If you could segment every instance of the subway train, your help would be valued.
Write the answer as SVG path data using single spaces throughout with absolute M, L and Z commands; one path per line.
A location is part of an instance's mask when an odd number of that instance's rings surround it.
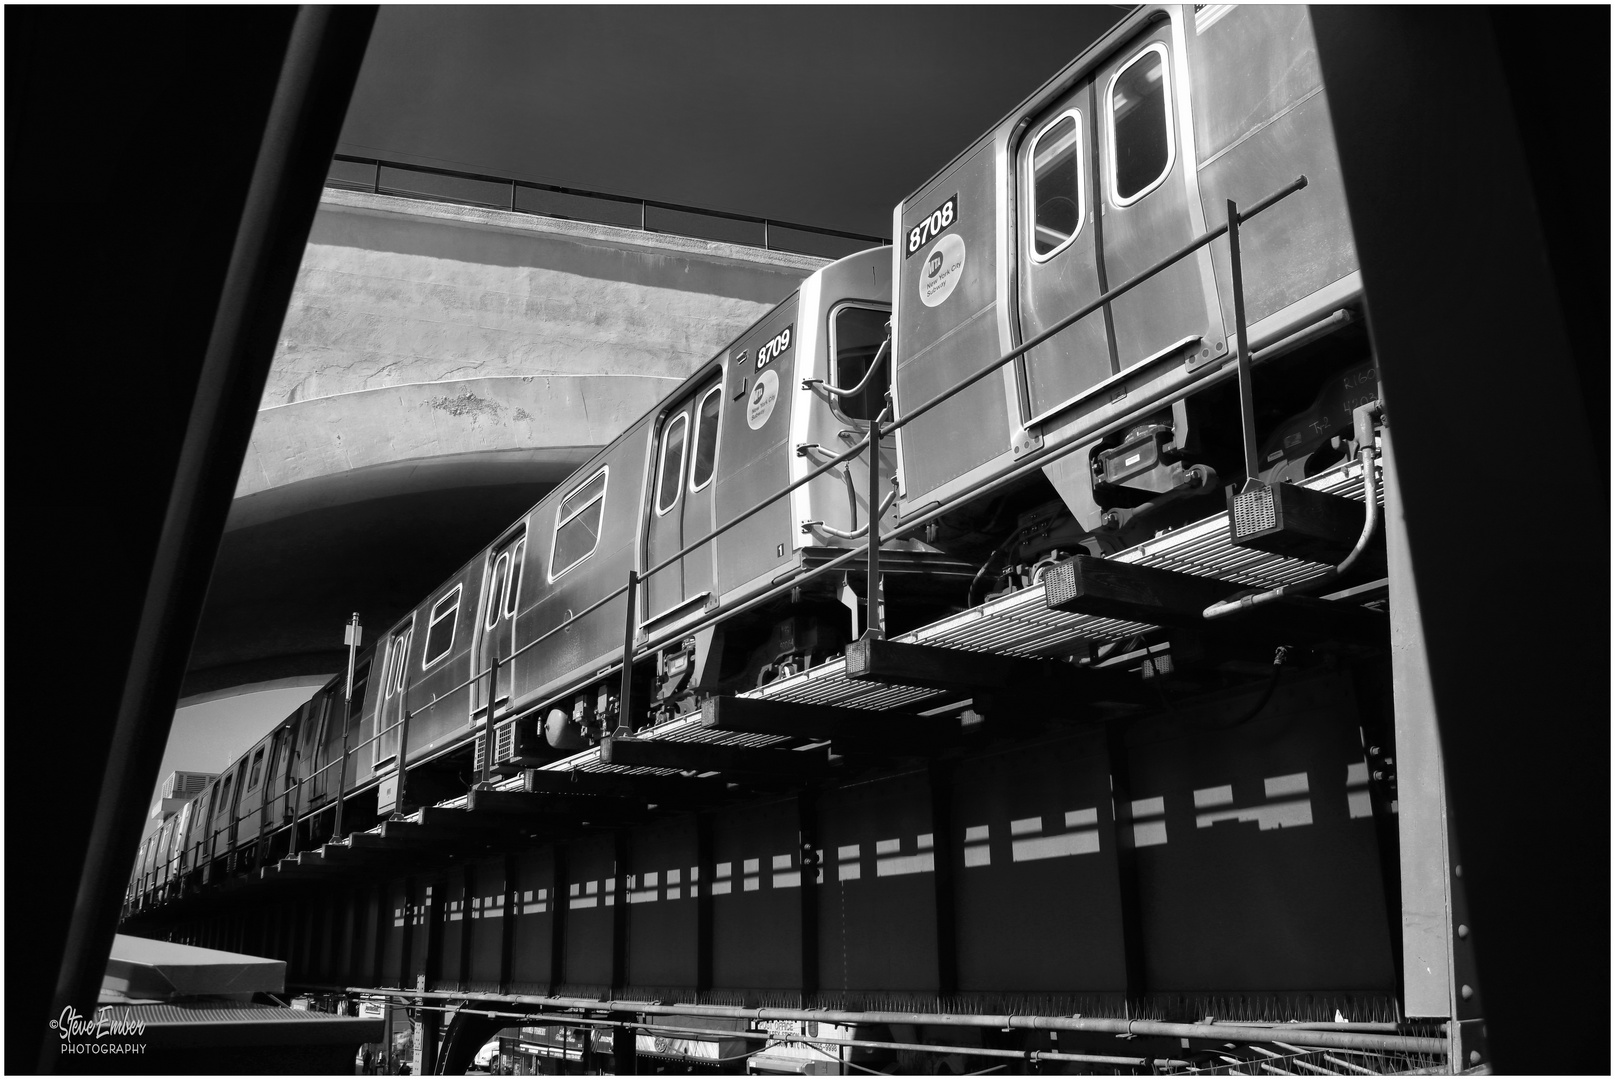
M 614 730 L 645 731 L 687 715 L 704 699 L 763 688 L 839 657 L 877 621 L 889 637 L 1041 583 L 1051 569 L 1079 554 L 1102 560 L 1226 513 L 1240 490 L 1302 482 L 1372 452 L 1373 432 L 1359 418 L 1378 393 L 1375 367 L 1360 315 L 1361 284 L 1318 63 L 1305 7 L 1202 5 L 1137 9 L 893 209 L 893 243 L 824 266 L 360 651 L 354 673 L 336 677 L 220 774 L 143 844 L 127 893 L 129 913 L 268 864 L 332 834 L 335 803 L 345 798 L 350 829 L 401 809 L 461 795 L 480 778 L 544 766 L 595 745 Z M 1225 238 L 1164 261 L 1228 220 L 1230 204 L 1259 212 L 1239 224 L 1239 278 Z M 874 581 L 861 554 L 873 519 L 882 537 Z M 1089 665 L 1099 652 L 1065 649 L 1061 660 Z M 869 448 L 872 424 L 897 425 Z

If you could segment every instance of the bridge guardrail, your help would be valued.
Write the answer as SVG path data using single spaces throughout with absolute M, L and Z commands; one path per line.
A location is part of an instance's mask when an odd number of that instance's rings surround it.
M 768 218 L 479 173 L 382 159 L 336 154 L 325 182 L 327 187 L 430 200 L 711 240 L 811 256 L 837 258 L 873 246 L 889 245 L 891 239 Z

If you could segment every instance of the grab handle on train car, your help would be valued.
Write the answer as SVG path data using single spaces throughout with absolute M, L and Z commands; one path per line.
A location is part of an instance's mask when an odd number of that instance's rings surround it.
M 863 393 L 884 362 L 890 348 L 889 323 L 888 325 L 888 337 L 884 340 L 860 382 L 852 388 L 841 388 L 832 386 L 822 379 L 810 378 L 802 380 L 803 389 L 811 390 L 817 387 L 832 395 L 843 398 L 856 396 Z

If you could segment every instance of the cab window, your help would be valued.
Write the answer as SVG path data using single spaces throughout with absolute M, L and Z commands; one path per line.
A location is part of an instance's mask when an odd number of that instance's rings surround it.
M 1112 79 L 1107 97 L 1112 156 L 1111 171 L 1112 197 L 1119 206 L 1131 204 L 1159 184 L 1170 171 L 1174 157 L 1170 105 L 1170 77 L 1165 46 L 1157 41 L 1134 56 Z
M 851 389 L 863 380 L 887 335 L 886 325 L 890 318 L 889 309 L 844 303 L 833 310 L 830 317 L 831 381 L 836 387 Z M 862 392 L 854 396 L 837 398 L 835 409 L 844 419 L 867 422 L 877 416 L 884 403 L 891 367 L 890 356 L 882 362 L 881 369 Z

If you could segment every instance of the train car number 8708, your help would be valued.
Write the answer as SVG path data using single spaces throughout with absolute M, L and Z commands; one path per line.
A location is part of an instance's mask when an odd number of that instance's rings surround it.
M 908 232 L 905 258 L 913 255 L 924 247 L 944 230 L 954 224 L 957 218 L 957 205 L 958 195 L 955 194 L 928 215 Z

